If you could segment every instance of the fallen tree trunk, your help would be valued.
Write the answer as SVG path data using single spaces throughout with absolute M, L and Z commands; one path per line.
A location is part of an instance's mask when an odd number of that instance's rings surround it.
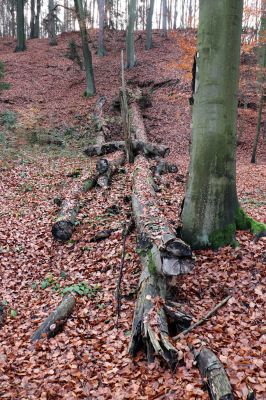
M 149 158 L 158 157 L 166 157 L 169 153 L 169 148 L 166 146 L 156 144 L 137 140 L 138 141 L 133 141 L 133 151 L 135 156 L 139 154 L 143 154 L 145 156 Z M 126 146 L 124 141 L 116 141 L 112 142 L 108 142 L 101 145 L 92 145 L 83 151 L 88 157 L 95 156 L 102 156 L 116 151 L 121 150 L 125 151 Z
M 100 145 L 105 142 L 105 139 L 109 131 L 105 121 L 103 117 L 103 107 L 106 101 L 106 97 L 105 96 L 101 96 L 97 101 L 95 107 L 94 115 L 93 116 L 96 133 L 97 133 L 96 140 L 97 145 Z
M 206 384 L 208 389 L 210 400 L 233 400 L 233 395 L 231 386 L 229 380 L 222 364 L 216 355 L 212 351 L 207 348 L 203 348 L 195 357 L 199 370 L 203 380 Z
M 61 332 L 68 318 L 73 311 L 76 302 L 74 294 L 70 294 L 65 296 L 61 302 L 58 306 L 55 311 L 53 311 L 32 336 L 31 340 L 34 342 L 46 336 L 50 338 L 54 337 L 57 333 Z

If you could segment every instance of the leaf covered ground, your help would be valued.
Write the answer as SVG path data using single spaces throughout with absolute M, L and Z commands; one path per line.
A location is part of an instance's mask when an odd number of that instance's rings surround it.
M 121 122 L 119 114 L 110 107 L 120 85 L 120 50 L 124 45 L 124 33 L 111 33 L 107 34 L 107 57 L 100 58 L 93 53 L 97 93 L 95 98 L 87 99 L 82 96 L 85 86 L 84 71 L 65 57 L 69 40 L 74 37 L 79 44 L 78 33 L 62 34 L 57 47 L 49 47 L 46 39 L 30 40 L 25 53 L 13 53 L 14 40 L 0 39 L 1 58 L 5 65 L 5 81 L 11 84 L 10 89 L 0 92 L 0 109 L 1 115 L 0 138 L 1 155 L 0 166 L 0 255 L 1 301 L 5 316 L 0 333 L 0 398 L 13 400 L 90 399 L 208 399 L 188 346 L 200 347 L 205 344 L 216 352 L 225 366 L 237 399 L 247 399 L 248 386 L 256 391 L 257 400 L 265 399 L 266 387 L 265 359 L 266 343 L 265 312 L 265 286 L 266 238 L 255 242 L 249 232 L 237 232 L 238 248 L 227 247 L 214 252 L 209 250 L 195 252 L 196 264 L 192 275 L 181 278 L 173 290 L 175 298 L 192 314 L 194 323 L 230 293 L 233 298 L 209 320 L 175 344 L 179 352 L 179 365 L 175 373 L 166 369 L 159 359 L 149 365 L 141 352 L 134 360 L 127 353 L 138 280 L 141 268 L 133 232 L 127 240 L 125 268 L 122 284 L 122 307 L 119 327 L 115 327 L 116 315 L 115 293 L 122 253 L 122 231 L 124 222 L 129 219 L 131 209 L 128 199 L 131 190 L 130 167 L 126 166 L 124 172 L 116 175 L 110 190 L 96 189 L 81 196 L 82 206 L 73 238 L 65 244 L 52 240 L 51 227 L 59 209 L 53 199 L 65 196 L 94 166 L 95 160 L 87 159 L 81 149 L 96 139 L 92 113 L 99 94 L 107 97 L 104 113 L 111 138 L 121 138 Z M 178 226 L 188 167 L 191 124 L 191 108 L 188 102 L 190 95 L 191 64 L 195 48 L 195 38 L 191 32 L 169 33 L 168 38 L 161 38 L 157 32 L 155 36 L 155 49 L 144 52 L 144 34 L 136 36 L 138 66 L 125 74 L 129 84 L 178 79 L 175 84 L 158 88 L 151 93 L 152 106 L 142 111 L 149 139 L 170 146 L 171 152 L 168 159 L 179 166 L 179 173 L 163 176 L 157 200 L 169 223 Z M 240 202 L 245 210 L 257 219 L 265 223 L 266 209 L 266 140 L 260 137 L 257 164 L 249 164 L 256 126 L 257 110 L 238 108 L 238 132 L 241 137 L 238 148 L 237 183 Z M 76 308 L 61 334 L 50 340 L 44 339 L 33 345 L 30 339 L 37 327 L 62 299 L 61 291 L 70 287 L 78 291 L 88 287 L 89 295 L 78 296 Z M 247 93 L 249 103 L 257 103 L 255 66 L 251 55 L 246 62 L 243 49 L 240 96 Z M 65 146 L 41 145 L 41 137 L 48 134 L 60 138 Z M 98 231 L 112 228 L 113 232 L 109 238 L 98 242 L 91 241 Z M 91 47 L 96 45 L 96 32 L 91 33 Z

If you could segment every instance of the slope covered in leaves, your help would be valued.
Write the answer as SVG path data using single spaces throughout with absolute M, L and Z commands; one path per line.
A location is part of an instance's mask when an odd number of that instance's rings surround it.
M 173 288 L 176 301 L 182 303 L 196 322 L 228 294 L 232 294 L 230 301 L 208 321 L 175 344 L 179 351 L 179 366 L 173 374 L 158 360 L 148 365 L 141 352 L 136 359 L 131 359 L 127 353 L 137 285 L 141 267 L 133 232 L 127 240 L 125 269 L 122 284 L 122 308 L 118 329 L 115 325 L 116 317 L 115 293 L 122 251 L 122 228 L 131 211 L 129 202 L 131 169 L 127 166 L 114 180 L 110 190 L 94 190 L 82 196 L 82 207 L 74 235 L 70 241 L 64 244 L 53 241 L 51 234 L 51 227 L 58 210 L 53 198 L 64 197 L 80 177 L 71 177 L 73 171 L 81 170 L 84 175 L 93 168 L 95 160 L 89 160 L 82 156 L 82 146 L 93 139 L 93 125 L 92 112 L 97 98 L 86 99 L 81 96 L 85 86 L 84 73 L 65 57 L 68 42 L 72 36 L 78 41 L 78 34 L 61 35 L 58 47 L 49 47 L 45 39 L 28 41 L 28 51 L 22 54 L 13 54 L 14 42 L 1 39 L 0 49 L 6 68 L 5 81 L 12 83 L 10 89 L 0 93 L 0 113 L 15 112 L 17 119 L 15 126 L 7 127 L 2 120 L 0 203 L 0 259 L 1 295 L 6 317 L 0 332 L 0 399 L 208 399 L 188 346 L 200 347 L 205 344 L 217 352 L 227 371 L 237 399 L 247 399 L 248 385 L 254 389 L 258 400 L 265 399 L 265 371 L 263 367 L 266 332 L 263 323 L 265 319 L 265 237 L 254 243 L 251 233 L 238 232 L 237 236 L 240 246 L 235 249 L 229 247 L 216 251 L 197 251 L 196 265 L 192 274 L 180 279 L 177 287 Z M 152 140 L 169 145 L 171 149 L 169 159 L 179 165 L 179 173 L 162 177 L 158 201 L 169 222 L 175 226 L 179 223 L 179 213 L 184 193 L 189 154 L 191 111 L 188 101 L 190 94 L 190 73 L 195 44 L 192 35 L 186 32 L 170 33 L 166 40 L 155 35 L 155 48 L 147 52 L 143 51 L 143 34 L 136 37 L 138 66 L 126 74 L 127 81 L 142 83 L 149 81 L 161 82 L 166 79 L 178 79 L 174 85 L 160 87 L 151 94 L 152 106 L 143 111 L 147 131 Z M 265 140 L 260 140 L 257 165 L 250 165 L 249 161 L 256 124 L 256 109 L 239 109 L 239 121 L 242 131 L 238 154 L 238 191 L 241 204 L 253 217 L 265 222 L 266 202 Z M 97 93 L 106 96 L 105 114 L 111 137 L 120 138 L 121 134 L 119 115 L 111 109 L 111 101 L 118 91 L 120 79 L 120 50 L 124 45 L 124 34 L 108 34 L 107 48 L 109 52 L 106 58 L 94 57 Z M 50 340 L 44 339 L 33 346 L 30 339 L 34 331 L 61 299 L 61 291 L 70 288 L 79 292 L 84 281 L 90 296 L 78 296 L 76 308 L 61 334 Z M 61 134 L 66 147 L 58 149 L 29 140 L 35 131 Z M 242 92 L 254 84 L 255 73 L 253 64 L 248 75 L 244 64 L 241 85 Z M 99 242 L 91 241 L 98 231 L 112 228 L 113 232 L 109 238 Z M 92 32 L 92 43 L 96 41 L 96 33 Z M 256 93 L 253 89 L 249 95 L 256 99 Z

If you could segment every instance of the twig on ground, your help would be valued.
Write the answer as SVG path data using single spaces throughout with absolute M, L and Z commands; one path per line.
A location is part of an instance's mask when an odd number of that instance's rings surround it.
M 191 331 L 197 327 L 201 325 L 209 318 L 219 309 L 233 296 L 231 295 L 229 295 L 225 298 L 212 309 L 201 319 L 187 329 L 183 331 L 176 336 L 171 339 L 175 340 L 179 339 L 182 336 L 187 334 Z
M 118 321 L 120 316 L 121 306 L 121 284 L 123 275 L 123 271 L 125 259 L 126 249 L 126 239 L 129 234 L 132 230 L 134 226 L 134 222 L 132 217 L 127 224 L 126 222 L 124 226 L 122 233 L 122 254 L 120 267 L 116 290 L 116 327 L 118 327 Z

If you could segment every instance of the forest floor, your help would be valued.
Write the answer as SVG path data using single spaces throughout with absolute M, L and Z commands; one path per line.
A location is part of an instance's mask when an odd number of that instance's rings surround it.
M 85 157 L 81 150 L 95 140 L 92 113 L 99 95 L 105 95 L 107 100 L 104 110 L 112 139 L 121 137 L 121 122 L 119 114 L 110 106 L 120 87 L 120 51 L 124 46 L 124 34 L 107 32 L 107 57 L 99 58 L 92 49 L 97 91 L 97 96 L 88 100 L 82 96 L 85 86 L 84 72 L 65 56 L 69 40 L 74 37 L 79 43 L 78 33 L 64 34 L 58 37 L 58 46 L 49 47 L 46 38 L 27 41 L 27 52 L 14 54 L 15 42 L 11 39 L 0 39 L 1 60 L 6 64 L 4 81 L 11 84 L 10 89 L 0 92 L 0 154 L 0 259 L 1 299 L 6 311 L 6 318 L 0 332 L 0 398 L 13 400 L 50 399 L 150 399 L 208 399 L 188 346 L 192 343 L 196 348 L 205 344 L 218 354 L 226 369 L 233 387 L 236 399 L 247 399 L 248 386 L 254 388 L 257 400 L 266 399 L 266 373 L 264 367 L 266 344 L 265 315 L 265 291 L 266 237 L 255 243 L 250 232 L 237 232 L 238 248 L 226 247 L 217 251 L 195 251 L 196 264 L 192 274 L 181 278 L 175 292 L 176 300 L 183 303 L 196 322 L 227 295 L 232 293 L 232 299 L 209 320 L 176 343 L 180 360 L 176 372 L 169 371 L 158 358 L 149 365 L 141 352 L 134 360 L 127 353 L 138 281 L 141 268 L 133 231 L 126 243 L 126 260 L 122 286 L 122 310 L 118 329 L 115 325 L 116 317 L 115 291 L 121 262 L 123 225 L 130 212 L 130 205 L 123 200 L 131 193 L 130 168 L 126 167 L 126 173 L 117 175 L 110 190 L 96 189 L 82 196 L 83 205 L 72 239 L 66 243 L 55 242 L 50 234 L 58 209 L 53 201 L 55 197 L 65 196 L 79 178 L 68 176 L 79 168 L 85 175 L 96 162 Z M 152 106 L 143 111 L 148 136 L 153 141 L 169 145 L 171 152 L 168 158 L 179 166 L 179 173 L 163 176 L 158 201 L 170 223 L 178 227 L 188 165 L 191 124 L 191 108 L 189 104 L 192 60 L 195 49 L 194 32 L 179 31 L 162 38 L 156 32 L 152 51 L 144 51 L 144 34 L 140 32 L 136 39 L 138 65 L 126 74 L 126 79 L 140 83 L 152 80 L 159 82 L 169 78 L 178 79 L 176 84 L 159 88 L 151 93 Z M 252 145 L 256 129 L 257 111 L 252 108 L 239 108 L 238 132 L 241 137 L 237 152 L 237 187 L 241 205 L 253 217 L 265 223 L 266 209 L 266 140 L 260 137 L 257 164 L 250 164 Z M 90 296 L 79 296 L 75 310 L 61 334 L 50 340 L 43 339 L 34 346 L 29 339 L 38 326 L 61 299 L 60 290 L 84 282 L 91 288 Z M 240 97 L 247 96 L 247 102 L 257 103 L 254 56 L 246 51 L 242 56 Z M 40 139 L 45 133 L 63 140 L 64 146 L 41 145 Z M 115 229 L 110 238 L 97 243 L 91 241 L 97 231 L 109 228 Z M 95 46 L 97 33 L 93 31 L 91 45 Z

